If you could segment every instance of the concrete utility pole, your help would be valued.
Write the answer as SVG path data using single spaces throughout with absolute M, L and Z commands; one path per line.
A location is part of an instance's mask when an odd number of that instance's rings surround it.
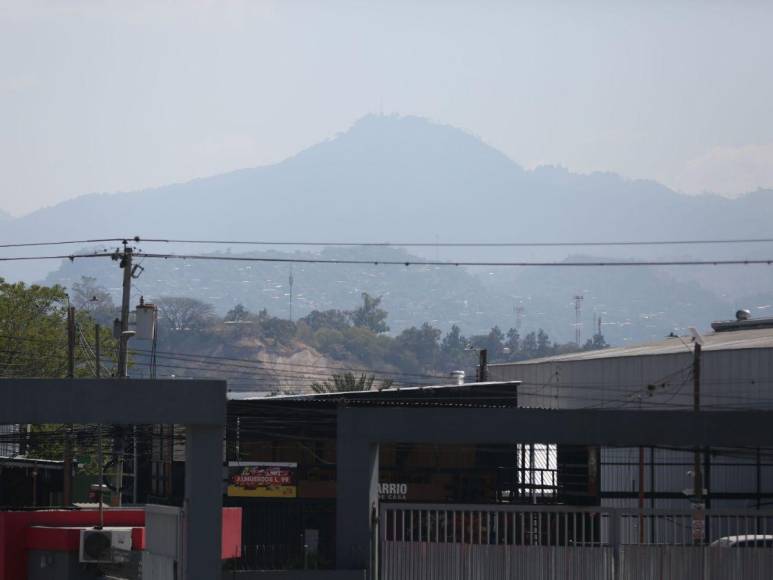
M 488 380 L 487 357 L 487 349 L 484 348 L 479 350 L 479 367 L 478 378 L 479 382 L 485 382 Z
M 700 447 L 695 447 L 694 456 L 694 480 L 693 493 L 694 497 L 693 516 L 693 539 L 695 543 L 702 543 L 705 536 L 705 516 L 703 508 L 703 482 Z M 693 411 L 697 413 L 700 411 L 701 367 L 702 344 L 697 338 L 694 343 L 693 376 Z
M 99 324 L 95 324 L 95 357 L 96 361 L 95 370 L 95 374 L 96 378 L 100 378 L 101 376 L 101 327 Z
M 75 368 L 75 344 L 76 338 L 75 315 L 75 308 L 69 305 L 67 313 L 67 325 L 68 347 L 68 370 L 67 377 L 71 379 L 74 378 Z
M 101 422 L 98 426 L 98 445 L 97 452 L 98 474 L 99 474 L 98 481 L 99 522 L 97 529 L 102 529 L 104 526 L 104 496 L 103 491 L 104 487 L 104 467 L 103 444 L 103 428 Z M 94 328 L 95 334 L 95 357 L 96 361 L 95 370 L 95 374 L 96 378 L 101 378 L 101 326 L 97 323 Z
M 124 250 L 120 255 L 120 266 L 123 270 L 123 280 L 119 344 L 118 369 L 117 376 L 125 379 L 128 375 L 128 340 L 130 300 L 131 294 L 132 267 L 132 249 L 125 240 L 124 243 Z
M 700 412 L 701 363 L 702 345 L 696 342 L 694 346 L 693 377 L 693 411 Z M 694 493 L 696 501 L 700 502 L 703 492 L 700 448 L 696 447 L 694 458 Z
M 129 318 L 131 291 L 131 283 L 133 271 L 132 254 L 133 250 L 127 241 L 123 240 L 123 253 L 117 253 L 116 257 L 119 261 L 119 265 L 123 270 L 122 299 L 121 310 L 118 361 L 117 378 L 128 378 L 128 342 L 130 337 L 129 332 Z M 116 469 L 114 485 L 116 489 L 116 499 L 114 503 L 119 506 L 122 504 L 123 471 L 125 448 L 125 441 L 123 429 L 120 434 L 114 439 L 114 454 L 116 458 Z
M 73 461 L 72 438 L 71 436 L 72 426 L 68 424 L 65 428 L 63 458 L 63 504 L 68 507 L 72 502 L 72 465 Z M 68 348 L 67 354 L 68 366 L 67 377 L 73 380 L 75 372 L 75 343 L 76 339 L 75 316 L 75 308 L 68 305 L 67 316 L 67 326 Z

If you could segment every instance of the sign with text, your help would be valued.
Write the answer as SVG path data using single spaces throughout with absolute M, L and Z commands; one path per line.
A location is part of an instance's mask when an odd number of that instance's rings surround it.
M 408 485 L 405 483 L 379 483 L 378 486 L 379 497 L 381 500 L 396 501 L 404 501 L 407 499 L 408 489 Z
M 227 493 L 228 497 L 278 497 L 293 498 L 297 496 L 297 484 L 296 479 L 297 463 L 261 462 L 230 462 L 229 467 L 229 475 Z

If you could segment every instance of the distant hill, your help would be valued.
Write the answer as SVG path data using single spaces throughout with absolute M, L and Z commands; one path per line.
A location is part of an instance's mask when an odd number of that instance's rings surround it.
M 769 216 L 773 214 L 773 191 L 759 191 L 733 200 L 712 195 L 684 196 L 651 181 L 630 181 L 612 174 L 577 175 L 560 168 L 544 167 L 528 172 L 495 149 L 467 132 L 414 117 L 366 116 L 347 131 L 275 165 L 237 171 L 185 183 L 128 193 L 86 195 L 15 219 L 4 227 L 3 241 L 100 237 L 137 234 L 148 237 L 193 237 L 289 240 L 294 239 L 391 241 L 408 238 L 422 241 L 497 240 L 538 240 L 690 238 L 712 236 L 756 236 L 770 234 Z
M 529 172 L 470 133 L 419 118 L 369 115 L 348 130 L 275 165 L 246 169 L 180 184 L 129 193 L 87 195 L 2 223 L 2 242 L 112 237 L 119 235 L 171 238 L 336 241 L 509 241 L 636 240 L 771 236 L 773 191 L 759 191 L 734 199 L 710 195 L 684 196 L 652 181 L 628 180 L 612 174 L 577 175 L 559 167 L 541 167 Z M 616 305 L 608 321 L 619 320 L 622 328 L 619 339 L 646 337 L 651 314 L 666 317 L 651 332 L 661 337 L 664 329 L 689 317 L 720 317 L 746 295 L 766 296 L 773 283 L 772 269 L 649 271 L 630 275 L 630 270 L 568 272 L 484 270 L 421 274 L 319 267 L 325 274 L 310 267 L 296 271 L 299 312 L 316 304 L 350 308 L 361 288 L 384 295 L 397 327 L 428 321 L 466 320 L 477 329 L 514 318 L 513 309 L 522 296 L 528 296 L 527 317 L 547 312 L 541 322 L 565 339 L 572 336 L 571 296 L 580 291 L 597 292 L 601 305 Z M 281 316 L 289 267 L 256 268 L 169 262 L 150 265 L 138 285 L 150 294 L 190 292 L 223 308 L 238 298 L 251 306 L 269 303 L 271 311 Z M 624 258 L 769 256 L 770 248 L 729 246 L 721 247 L 592 248 L 595 256 Z M 490 259 L 564 259 L 570 252 L 566 248 L 516 249 L 425 248 L 415 254 L 443 259 L 475 257 Z M 56 262 L 0 264 L 0 275 L 31 280 L 42 279 Z M 588 324 L 595 305 L 587 298 L 585 305 Z M 358 255 L 371 258 L 377 250 L 357 249 Z M 51 279 L 75 274 L 64 269 Z M 118 281 L 113 271 L 106 280 Z
M 0 223 L 8 221 L 14 218 L 8 213 L 0 209 Z

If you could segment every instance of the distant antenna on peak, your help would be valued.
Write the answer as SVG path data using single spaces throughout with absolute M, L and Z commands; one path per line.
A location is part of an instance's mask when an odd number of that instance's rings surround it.
M 520 303 L 514 308 L 515 314 L 515 326 L 517 330 L 520 330 L 523 323 L 525 312 L 525 307 Z
M 289 280 L 288 278 L 289 284 L 289 318 L 292 323 L 293 319 L 293 294 L 294 278 L 292 264 L 290 267 Z
M 582 331 L 582 303 L 584 299 L 583 295 L 578 294 L 574 296 L 576 320 L 575 325 L 575 338 L 577 346 L 580 347 L 581 345 Z

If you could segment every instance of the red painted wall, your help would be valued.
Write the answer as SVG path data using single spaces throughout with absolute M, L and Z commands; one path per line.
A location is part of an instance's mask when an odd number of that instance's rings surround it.
M 221 551 L 223 559 L 241 558 L 242 544 L 242 508 L 227 507 L 223 509 L 222 542 L 222 546 Z
M 79 551 L 81 527 L 30 526 L 25 530 L 27 550 L 61 551 L 74 552 Z M 131 528 L 132 550 L 141 552 L 145 547 L 145 527 L 135 527 Z
M 11 512 L 0 512 L 0 580 L 27 580 L 27 528 L 34 525 L 65 526 L 93 526 L 99 524 L 98 512 L 89 510 L 49 510 L 45 511 Z M 115 526 L 137 526 L 144 527 L 145 519 L 144 510 L 131 509 L 119 510 L 105 510 L 104 519 L 106 525 Z
M 57 539 L 52 540 L 50 533 L 35 531 L 28 533 L 30 526 L 67 526 L 90 527 L 98 524 L 99 516 L 96 510 L 47 510 L 39 511 L 0 512 L 0 580 L 27 580 L 27 547 L 37 547 L 39 541 L 53 541 L 51 549 L 58 545 L 66 549 L 72 547 L 69 535 L 54 534 Z M 242 508 L 223 508 L 222 559 L 241 557 Z M 145 514 L 143 509 L 111 509 L 104 512 L 104 522 L 106 526 L 141 528 L 144 532 Z M 144 534 L 138 529 L 134 529 L 132 535 L 133 541 L 144 547 Z M 48 540 L 42 540 L 43 535 Z

